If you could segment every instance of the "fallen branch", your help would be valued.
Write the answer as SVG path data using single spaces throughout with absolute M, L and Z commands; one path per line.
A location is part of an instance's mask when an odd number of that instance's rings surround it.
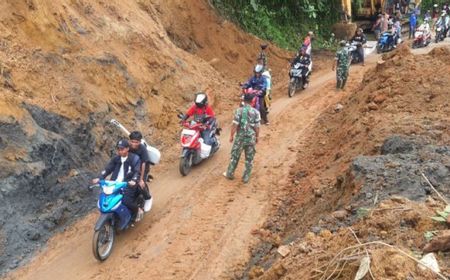
M 357 241 L 360 245 L 362 244 L 360 240 L 359 239 L 356 234 L 350 226 L 349 228 L 350 232 L 351 232 Z M 368 270 L 370 275 L 372 279 L 375 279 L 373 275 L 369 264 L 369 268 Z M 370 257 L 367 249 L 364 245 L 364 248 L 366 255 L 369 259 L 370 261 Z
M 325 269 L 324 275 L 320 278 L 324 280 L 326 276 L 331 264 L 335 262 L 338 257 L 345 252 L 350 250 L 368 246 L 375 245 L 381 245 L 397 251 L 401 254 L 417 263 L 417 264 L 421 264 L 424 265 L 418 259 L 412 256 L 400 249 L 394 246 L 381 241 L 371 241 L 373 242 L 369 242 L 356 245 L 348 247 L 343 249 L 336 255 L 335 256 L 328 265 L 326 271 Z M 438 272 L 436 272 L 431 269 L 427 266 L 425 266 L 427 269 L 436 274 L 439 278 L 444 280 L 448 280 L 445 276 Z
M 424 174 L 425 173 L 421 173 L 421 174 L 428 184 L 436 193 L 442 201 L 446 203 L 446 205 L 450 205 L 449 204 L 447 201 L 435 188 Z

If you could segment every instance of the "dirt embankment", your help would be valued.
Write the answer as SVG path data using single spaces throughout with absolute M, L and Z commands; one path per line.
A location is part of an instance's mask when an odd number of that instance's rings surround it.
M 125 1 L 79 1 L 61 0 L 54 1 L 34 0 L 20 1 L 6 0 L 0 3 L 0 176 L 2 183 L 0 190 L 0 274 L 21 264 L 55 232 L 63 228 L 76 218 L 82 216 L 95 206 L 95 197 L 84 189 L 88 181 L 110 155 L 114 143 L 120 136 L 119 132 L 107 124 L 112 117 L 118 119 L 128 127 L 140 129 L 152 144 L 163 150 L 166 163 L 175 158 L 178 151 L 170 149 L 178 138 L 176 110 L 185 108 L 192 98 L 194 92 L 209 88 L 211 100 L 218 112 L 226 112 L 232 108 L 237 98 L 235 84 L 249 75 L 258 51 L 259 40 L 248 36 L 229 23 L 218 19 L 205 1 Z M 271 46 L 271 62 L 275 68 L 285 64 L 285 53 Z
M 450 198 L 448 187 L 450 180 L 450 99 L 448 93 L 450 78 L 447 74 L 450 70 L 447 47 L 438 47 L 426 55 L 415 55 L 405 46 L 392 53 L 383 56 L 376 66 L 368 70 L 361 82 L 340 104 L 321 115 L 302 141 L 303 145 L 298 152 L 298 163 L 292 166 L 290 173 L 290 183 L 286 185 L 275 203 L 275 213 L 255 235 L 260 237 L 262 243 L 251 252 L 253 256 L 245 273 L 237 275 L 241 278 L 280 279 L 326 279 L 333 274 L 336 279 L 354 279 L 361 259 L 365 254 L 364 247 L 357 247 L 343 252 L 333 260 L 340 251 L 351 246 L 358 245 L 358 241 L 347 227 L 351 227 L 361 242 L 381 241 L 396 247 L 392 248 L 378 244 L 368 246 L 373 276 L 377 279 L 436 279 L 436 274 L 419 270 L 416 263 L 398 251 L 400 249 L 417 258 L 422 256 L 426 232 L 443 230 L 446 226 L 433 222 L 430 218 L 436 210 L 442 210 L 445 206 L 431 189 L 421 174 L 426 176 L 441 194 Z M 450 275 L 447 254 L 439 254 L 437 258 L 444 274 Z M 277 252 L 284 244 L 289 254 L 285 259 Z

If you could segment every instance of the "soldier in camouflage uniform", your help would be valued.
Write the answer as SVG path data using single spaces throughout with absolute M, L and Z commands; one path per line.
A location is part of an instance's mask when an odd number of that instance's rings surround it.
M 341 48 L 336 52 L 335 63 L 333 66 L 332 70 L 334 71 L 336 68 L 336 74 L 337 82 L 336 87 L 339 91 L 339 89 L 343 89 L 346 83 L 348 76 L 350 64 L 350 55 L 348 51 L 345 47 L 347 42 L 343 41 L 342 40 L 339 44 Z
M 242 108 L 238 108 L 235 113 L 230 138 L 230 142 L 234 141 L 231 152 L 231 160 L 227 170 L 223 175 L 230 180 L 234 179 L 234 173 L 243 150 L 245 154 L 245 170 L 242 179 L 244 183 L 248 183 L 249 181 L 253 165 L 253 162 L 256 151 L 256 144 L 258 141 L 260 121 L 261 120 L 259 112 L 250 105 L 253 98 L 253 95 L 244 95 L 244 105 Z

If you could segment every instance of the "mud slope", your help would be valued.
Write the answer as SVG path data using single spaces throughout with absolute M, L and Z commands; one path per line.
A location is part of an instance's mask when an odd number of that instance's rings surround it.
M 429 54 L 415 55 L 405 46 L 396 51 L 379 58 L 375 67 L 370 67 L 363 77 L 361 83 L 350 82 L 350 86 L 354 88 L 342 101 L 319 116 L 309 132 L 298 140 L 302 143 L 297 153 L 297 163 L 291 166 L 289 182 L 276 200 L 273 215 L 256 234 L 262 242 L 252 251 L 252 257 L 244 273 L 239 273 L 237 278 L 284 279 L 353 279 L 358 269 L 360 259 L 365 253 L 363 249 L 350 250 L 339 257 L 337 262 L 332 262 L 334 256 L 347 247 L 357 245 L 358 241 L 348 227 L 352 227 L 361 242 L 382 241 L 395 246 L 420 259 L 425 242 L 424 233 L 428 231 L 442 230 L 446 227 L 433 222 L 430 218 L 436 210 L 445 208 L 420 174 L 425 174 L 440 193 L 450 198 L 448 186 L 450 182 L 450 119 L 449 76 L 436 74 L 436 69 L 440 69 L 445 73 L 450 73 L 448 45 L 433 45 Z M 376 279 L 437 279 L 435 274 L 421 271 L 414 263 L 396 250 L 381 246 L 369 246 L 373 272 Z M 438 260 L 444 275 L 449 275 L 448 254 L 438 254 Z M 283 259 L 277 251 L 281 245 L 286 245 L 291 254 Z M 352 74 L 363 75 L 354 71 L 358 68 L 353 67 Z
M 230 75 L 238 69 L 237 63 L 243 63 L 241 74 L 248 73 L 257 52 L 258 39 L 247 36 L 232 25 L 220 21 L 205 1 L 160 2 L 144 1 L 29 0 L 25 1 L 5 0 L 0 3 L 0 179 L 2 183 L 0 187 L 0 251 L 0 274 L 24 263 L 51 235 L 60 230 L 76 218 L 85 215 L 94 205 L 95 195 L 87 192 L 84 187 L 110 155 L 114 143 L 120 136 L 118 131 L 107 124 L 111 118 L 117 118 L 128 127 L 142 130 L 151 143 L 163 150 L 165 162 L 157 170 L 163 173 L 177 156 L 177 149 L 171 148 L 178 138 L 178 126 L 175 110 L 185 108 L 191 100 L 194 92 L 209 88 L 211 100 L 219 112 L 227 112 L 235 102 L 237 89 L 228 85 L 235 85 L 239 75 Z M 169 17 L 161 12 L 172 9 L 174 5 L 193 6 L 193 15 L 183 7 L 184 17 L 174 17 L 171 22 L 181 27 L 186 18 L 199 17 L 208 29 L 199 28 L 209 41 L 200 41 L 203 52 L 188 52 L 175 41 L 165 19 Z M 246 38 L 239 48 L 239 60 L 216 67 L 213 61 L 228 61 L 225 53 L 216 42 L 224 38 Z M 272 60 L 275 66 L 285 63 L 275 55 Z M 179 34 L 177 38 L 187 38 L 193 34 Z M 205 53 L 214 53 L 216 59 L 211 58 Z M 191 31 L 201 33 L 194 30 L 195 24 L 191 24 Z M 225 23 L 228 28 L 220 28 Z M 274 52 L 282 52 L 272 47 Z

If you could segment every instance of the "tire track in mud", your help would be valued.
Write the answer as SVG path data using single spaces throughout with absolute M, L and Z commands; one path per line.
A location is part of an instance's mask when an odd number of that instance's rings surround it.
M 194 168 L 186 178 L 178 174 L 178 162 L 172 162 L 169 169 L 154 181 L 152 190 L 155 198 L 154 208 L 148 217 L 134 228 L 118 236 L 112 256 L 105 263 L 99 263 L 92 257 L 91 246 L 92 230 L 97 214 L 93 213 L 50 241 L 48 247 L 28 265 L 7 277 L 9 279 L 126 279 L 144 276 L 149 279 L 215 279 L 234 277 L 230 273 L 235 267 L 244 266 L 249 257 L 249 247 L 256 239 L 250 232 L 259 227 L 264 220 L 269 209 L 270 195 L 278 184 L 283 184 L 287 178 L 290 166 L 295 160 L 295 149 L 301 144 L 300 137 L 317 117 L 331 105 L 335 104 L 343 95 L 334 93 L 334 73 L 324 71 L 314 73 L 310 88 L 289 99 L 286 94 L 274 102 L 270 115 L 271 125 L 262 127 L 261 140 L 258 145 L 254 172 L 251 183 L 247 186 L 242 185 L 239 180 L 230 182 L 221 176 L 228 163 L 231 145 L 227 141 L 229 134 L 229 126 L 223 132 L 221 149 L 214 157 Z M 287 85 L 283 85 L 275 90 L 287 93 Z M 242 171 L 242 162 L 236 173 L 238 178 Z

